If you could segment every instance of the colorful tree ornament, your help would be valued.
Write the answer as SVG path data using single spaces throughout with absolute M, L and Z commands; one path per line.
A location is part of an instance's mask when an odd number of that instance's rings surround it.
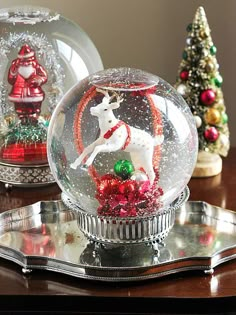
M 184 70 L 180 72 L 180 76 L 181 80 L 186 81 L 187 80 L 189 76 L 189 72 L 186 70 Z
M 194 116 L 196 125 L 197 128 L 201 127 L 202 123 L 202 121 L 201 117 L 200 117 L 196 115 Z
M 206 89 L 208 90 L 203 90 L 200 94 L 200 99 L 202 104 L 207 106 L 211 105 L 215 102 L 216 96 L 215 92 L 211 89 Z
M 222 123 L 225 124 L 228 122 L 228 115 L 226 113 L 222 113 Z
M 205 116 L 204 117 L 206 122 L 211 125 L 216 125 L 220 123 L 222 119 L 221 116 L 221 114 L 219 110 L 215 108 L 209 108 L 205 114 Z
M 219 133 L 217 129 L 214 127 L 209 127 L 211 128 L 207 128 L 204 133 L 204 137 L 205 137 L 207 141 L 211 142 L 215 142 L 218 138 L 219 137 Z
M 179 67 L 179 74 L 175 86 L 177 90 L 185 99 L 196 119 L 196 124 L 198 129 L 199 145 L 199 152 L 203 151 L 219 155 L 226 156 L 229 149 L 229 132 L 227 122 L 228 122 L 224 103 L 223 94 L 221 88 L 223 79 L 219 72 L 219 66 L 216 59 L 216 54 L 217 50 L 213 43 L 210 33 L 210 29 L 207 20 L 203 7 L 199 7 L 196 12 L 193 22 L 187 27 L 188 34 L 184 51 L 184 55 Z M 224 141 L 220 141 L 220 135 L 224 135 Z M 183 75 L 188 72 L 188 76 Z M 212 176 L 208 174 L 207 176 Z

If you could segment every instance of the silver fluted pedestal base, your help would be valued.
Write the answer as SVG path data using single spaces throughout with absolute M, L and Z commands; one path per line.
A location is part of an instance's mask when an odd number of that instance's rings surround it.
M 62 199 L 66 206 L 71 209 L 76 211 L 77 213 L 78 226 L 91 243 L 94 243 L 94 254 L 97 264 L 99 264 L 100 258 L 100 249 L 108 249 L 111 244 L 113 247 L 123 245 L 135 245 L 143 243 L 150 247 L 151 246 L 153 259 L 158 260 L 160 253 L 160 248 L 165 246 L 164 241 L 174 224 L 175 218 L 175 211 L 185 202 L 186 202 L 189 196 L 189 190 L 187 186 L 184 190 L 174 202 L 166 208 L 149 216 L 121 218 L 94 215 L 90 213 L 86 212 L 79 208 L 77 204 L 69 197 L 66 194 L 62 193 Z
M 66 194 L 62 193 L 62 200 L 68 208 L 75 210 L 78 214 L 78 224 L 83 233 L 92 241 L 109 244 L 132 244 L 157 242 L 161 244 L 173 226 L 175 218 L 175 210 L 179 208 L 185 202 L 186 202 L 189 196 L 189 190 L 187 186 L 184 190 L 174 202 L 167 207 L 149 216 L 135 217 L 112 217 L 95 215 L 84 211 L 69 197 Z

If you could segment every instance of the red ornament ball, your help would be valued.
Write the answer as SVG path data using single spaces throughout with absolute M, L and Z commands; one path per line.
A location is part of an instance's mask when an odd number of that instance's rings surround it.
M 199 236 L 199 243 L 206 246 L 211 245 L 214 240 L 214 235 L 211 231 L 207 231 L 203 233 Z
M 181 80 L 186 81 L 187 81 L 189 76 L 189 72 L 187 70 L 183 70 L 182 72 L 181 70 L 180 76 Z
M 201 92 L 200 97 L 201 103 L 208 106 L 213 104 L 216 98 L 216 94 L 212 89 L 209 89 L 205 90 Z
M 206 129 L 204 133 L 204 136 L 206 140 L 210 142 L 214 142 L 218 139 L 219 135 L 219 134 L 218 130 L 214 127 L 209 127 L 211 128 Z

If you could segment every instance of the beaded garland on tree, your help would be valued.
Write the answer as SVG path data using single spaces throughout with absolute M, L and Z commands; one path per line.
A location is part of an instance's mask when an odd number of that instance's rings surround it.
M 179 74 L 175 86 L 178 92 L 183 96 L 190 108 L 195 118 L 198 130 L 199 142 L 199 151 L 205 151 L 219 154 L 223 156 L 227 156 L 229 148 L 229 132 L 227 123 L 228 119 L 226 112 L 222 90 L 221 88 L 223 80 L 219 72 L 219 66 L 216 59 L 216 46 L 214 46 L 210 33 L 210 29 L 207 20 L 204 9 L 199 7 L 194 18 L 193 23 L 188 25 L 187 29 L 188 35 L 186 42 L 186 46 L 183 53 L 179 69 Z

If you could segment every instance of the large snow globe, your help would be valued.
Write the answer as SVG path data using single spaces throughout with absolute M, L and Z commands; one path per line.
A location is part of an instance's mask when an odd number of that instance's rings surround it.
M 50 167 L 55 178 L 62 191 L 62 199 L 65 204 L 78 212 L 78 224 L 87 237 L 97 243 L 129 244 L 145 242 L 161 243 L 167 235 L 174 223 L 175 211 L 181 204 L 187 200 L 189 194 L 187 184 L 191 177 L 196 160 L 198 149 L 198 141 L 195 121 L 185 101 L 172 86 L 157 76 L 137 69 L 125 68 L 115 68 L 101 71 L 87 77 L 73 87 L 62 99 L 53 114 L 48 133 L 48 154 Z
M 54 108 L 65 93 L 75 84 L 90 74 L 103 69 L 101 59 L 97 50 L 90 38 L 78 25 L 57 13 L 45 8 L 30 6 L 5 8 L 0 10 L 0 181 L 10 184 L 30 186 L 47 184 L 55 181 L 48 166 L 46 147 L 47 129 Z

